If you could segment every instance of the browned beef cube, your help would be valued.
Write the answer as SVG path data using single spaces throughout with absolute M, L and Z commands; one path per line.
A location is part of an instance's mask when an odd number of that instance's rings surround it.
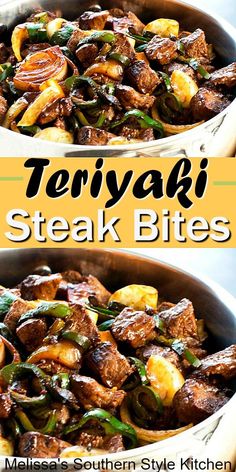
M 80 334 L 84 336 L 88 337 L 92 344 L 96 344 L 100 339 L 100 337 L 98 329 L 94 322 L 91 319 L 86 310 L 82 305 L 78 304 L 73 304 L 69 306 L 71 306 L 72 310 L 72 315 L 68 319 L 65 324 L 65 330 L 75 331 Z
M 1 393 L 0 396 L 0 419 L 4 419 L 8 418 L 11 414 L 13 402 L 11 399 L 9 394 L 7 393 Z
M 0 125 L 3 122 L 5 115 L 8 109 L 8 105 L 6 99 L 2 96 L 0 94 Z
M 88 276 L 84 276 L 81 278 L 81 282 L 72 287 L 68 291 L 68 301 L 74 303 L 78 302 L 82 298 L 87 298 L 91 296 L 96 297 L 99 303 L 105 304 L 107 303 L 111 295 L 108 291 L 95 276 L 90 275 Z
M 3 64 L 8 61 L 7 60 L 9 56 L 9 52 L 7 47 L 6 47 L 4 43 L 0 43 L 0 64 Z
M 85 32 L 78 28 L 74 30 L 70 38 L 67 43 L 67 45 L 68 49 L 74 53 L 76 50 L 78 46 L 80 41 L 87 36 L 86 32 Z
M 77 444 L 87 448 L 89 450 L 92 448 L 96 448 L 106 450 L 111 453 L 114 452 L 120 452 L 125 450 L 123 442 L 123 437 L 119 434 L 102 436 L 100 430 L 99 433 L 101 434 L 93 434 L 89 432 L 82 431 L 76 441 Z
M 135 56 L 135 52 L 126 35 L 122 33 L 116 33 L 115 36 L 116 40 L 111 52 L 121 54 L 127 57 L 131 60 L 133 60 Z
M 145 95 L 140 93 L 133 88 L 129 86 L 123 85 L 117 85 L 116 88 L 116 96 L 119 100 L 122 106 L 125 110 L 130 110 L 135 108 L 143 110 L 147 110 L 153 106 L 156 97 L 145 94 Z
M 26 44 L 26 47 L 21 51 L 21 55 L 24 59 L 25 58 L 30 54 L 32 54 L 36 52 L 44 50 L 51 47 L 52 46 L 48 43 L 39 43 L 35 44 Z
M 170 77 L 174 70 L 179 70 L 187 74 L 193 79 L 195 79 L 195 73 L 194 71 L 189 65 L 180 63 L 175 61 L 164 66 L 164 72 L 168 74 Z
M 196 94 L 196 95 L 192 97 L 190 104 L 190 108 L 192 112 L 193 117 L 195 121 L 207 120 L 213 117 L 222 111 L 231 104 L 228 98 L 222 94 L 212 89 L 200 88 Z
M 23 281 L 20 286 L 22 299 L 30 300 L 40 299 L 47 300 L 52 300 L 55 298 L 57 290 L 62 279 L 61 274 L 53 274 L 48 276 L 30 275 L 25 279 Z
M 114 9 L 110 11 L 110 15 L 108 19 L 108 24 L 111 28 L 112 29 L 117 32 L 122 32 L 126 33 L 130 27 L 131 29 L 132 27 L 133 32 L 137 34 L 142 34 L 144 27 L 145 26 L 133 12 L 129 11 L 125 13 Z
M 109 342 L 105 342 L 97 345 L 95 349 L 91 350 L 86 357 L 86 363 L 88 367 L 97 377 L 101 379 L 102 383 L 106 386 L 111 388 L 114 387 L 120 388 L 127 378 L 133 371 L 133 369 L 130 365 L 126 357 L 119 353 L 116 347 Z
M 137 355 L 145 364 L 151 356 L 154 355 L 160 356 L 165 358 L 169 361 L 180 370 L 183 371 L 183 367 L 179 355 L 170 348 L 166 347 L 162 347 L 157 345 L 151 344 L 149 344 L 137 350 Z
M 225 349 L 214 354 L 209 355 L 203 359 L 201 366 L 197 370 L 193 372 L 192 376 L 220 376 L 227 380 L 233 378 L 236 374 L 236 344 L 230 346 Z
M 235 86 L 236 84 L 236 62 L 233 62 L 233 63 L 225 67 L 215 71 L 212 73 L 210 78 L 207 84 L 217 86 L 223 86 L 228 87 L 230 88 Z
M 104 130 L 94 128 L 91 126 L 84 126 L 79 130 L 77 138 L 78 142 L 78 144 L 85 145 L 90 145 L 99 146 L 108 144 L 109 140 L 115 137 L 115 135 Z
M 228 398 L 223 391 L 221 391 L 216 387 L 200 379 L 187 379 L 185 383 L 179 391 L 175 395 L 173 405 L 177 413 L 178 418 L 180 422 L 185 424 L 192 423 L 196 424 L 213 414 L 223 406 L 228 400 Z
M 88 68 L 95 60 L 98 54 L 98 47 L 96 44 L 92 43 L 90 44 L 86 44 L 79 46 L 75 53 L 77 58 L 84 68 Z
M 41 124 L 46 124 L 60 117 L 67 116 L 71 116 L 73 104 L 71 98 L 67 97 L 68 98 L 63 98 L 59 101 L 55 101 L 47 106 L 46 107 L 40 115 L 37 121 Z
M 192 303 L 187 299 L 182 299 L 180 302 L 171 308 L 165 311 L 162 311 L 159 316 L 164 323 L 164 326 L 167 332 L 170 337 L 178 338 L 182 339 L 188 337 L 197 338 L 197 325 L 193 307 Z
M 199 28 L 194 31 L 194 32 L 187 36 L 181 39 L 181 43 L 183 44 L 185 50 L 185 54 L 189 57 L 194 58 L 208 57 L 208 49 L 205 37 L 205 35 L 204 31 Z
M 143 141 L 151 141 L 155 139 L 153 128 L 141 129 L 126 125 L 125 125 L 120 128 L 120 130 L 119 134 L 122 136 L 126 137 L 128 140 L 135 139 Z
M 168 64 L 176 58 L 178 54 L 177 47 L 177 43 L 168 38 L 161 38 L 157 36 L 154 36 L 148 44 L 145 50 L 146 56 L 147 56 L 149 60 L 156 60 L 162 65 Z
M 163 302 L 159 305 L 157 309 L 158 309 L 158 313 L 162 312 L 163 311 L 169 310 L 171 308 L 175 306 L 175 304 L 168 302 L 165 301 Z
M 36 432 L 28 432 L 20 436 L 19 444 L 18 449 L 19 456 L 23 457 L 36 458 L 57 458 L 61 453 L 64 449 L 71 446 L 71 444 L 53 437 Z
M 95 12 L 89 11 L 85 11 L 79 18 L 79 25 L 82 30 L 88 30 L 92 29 L 99 30 L 103 30 L 104 28 L 109 15 L 109 11 L 108 10 L 104 10 L 104 11 Z
M 20 299 L 16 299 L 12 304 L 10 309 L 6 315 L 4 319 L 4 322 L 7 327 L 13 332 L 15 331 L 17 324 L 21 316 L 30 310 L 30 306 L 28 302 L 24 300 Z
M 141 60 L 142 61 L 136 61 L 128 67 L 127 72 L 127 76 L 133 86 L 140 92 L 145 94 L 147 93 L 151 94 L 155 89 L 161 82 L 161 80 L 158 76 L 154 70 L 152 70 L 150 66 Z
M 136 311 L 131 308 L 125 308 L 115 319 L 111 327 L 112 333 L 116 340 L 130 343 L 133 348 L 137 348 L 143 346 L 150 340 L 154 339 L 155 335 L 155 322 L 153 318 L 142 311 Z
M 41 319 L 30 319 L 21 324 L 16 330 L 16 333 L 21 342 L 25 347 L 28 352 L 32 352 L 40 347 L 47 333 L 47 325 L 45 321 Z
M 69 270 L 61 273 L 62 276 L 64 281 L 71 284 L 75 284 L 79 283 L 82 279 L 82 275 L 77 271 L 73 270 Z
M 125 392 L 121 390 L 111 389 L 105 387 L 101 385 L 94 379 L 86 376 L 82 376 L 75 374 L 71 376 L 71 389 L 74 394 L 78 400 L 79 404 L 86 410 L 97 407 L 102 408 L 113 411 L 119 406 L 120 406 L 125 396 Z

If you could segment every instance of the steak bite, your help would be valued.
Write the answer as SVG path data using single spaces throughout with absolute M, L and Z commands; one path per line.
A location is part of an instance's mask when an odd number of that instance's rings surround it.
M 147 56 L 149 60 L 156 60 L 162 65 L 168 64 L 177 57 L 178 53 L 177 43 L 168 38 L 162 38 L 158 36 L 154 36 L 148 44 L 145 50 L 146 56 Z
M 187 56 L 193 58 L 197 58 L 208 57 L 208 47 L 206 42 L 205 35 L 204 31 L 199 28 L 192 33 L 183 38 L 181 38 L 181 43 L 184 47 L 186 57 Z
M 164 327 L 168 335 L 171 337 L 183 339 L 188 337 L 193 338 L 197 338 L 197 325 L 193 307 L 192 303 L 187 299 L 185 298 L 175 305 L 169 309 L 160 312 L 159 315 L 164 324 Z
M 10 394 L 8 393 L 0 393 L 0 419 L 6 419 L 9 417 L 10 417 L 12 410 L 13 402 L 10 397 Z
M 147 362 L 149 358 L 153 355 L 157 355 L 167 359 L 169 361 L 176 367 L 181 371 L 183 371 L 183 367 L 181 363 L 181 360 L 178 354 L 168 347 L 164 347 L 153 344 L 150 344 L 138 349 L 136 353 L 138 358 L 144 362 L 145 363 Z
M 111 388 L 114 387 L 120 388 L 127 378 L 133 371 L 133 369 L 130 365 L 126 357 L 119 353 L 116 347 L 109 342 L 105 342 L 97 345 L 95 349 L 91 350 L 86 357 L 86 364 L 90 371 L 92 371 L 99 380 L 99 377 L 104 385 Z
M 109 15 L 109 11 L 108 10 L 104 10 L 102 11 L 97 12 L 89 11 L 85 11 L 79 18 L 79 27 L 83 30 L 88 30 L 92 29 L 99 30 L 103 30 L 104 28 Z
M 204 88 L 200 88 L 196 94 L 192 98 L 190 104 L 190 108 L 192 112 L 193 117 L 195 121 L 207 120 L 213 117 L 222 111 L 228 106 L 229 106 L 231 102 L 227 97 L 220 93 L 212 89 Z
M 25 279 L 23 281 L 20 286 L 21 294 L 22 298 L 26 300 L 32 300 L 39 299 L 48 300 L 52 300 L 56 297 L 57 290 L 62 279 L 61 274 L 53 274 L 48 276 L 30 275 Z
M 155 97 L 147 94 L 142 94 L 137 91 L 133 88 L 129 86 L 123 85 L 117 85 L 116 88 L 116 96 L 125 110 L 130 110 L 136 108 L 143 110 L 147 110 L 152 107 L 155 101 Z
M 104 130 L 96 128 L 94 128 L 91 126 L 83 126 L 78 132 L 77 138 L 78 142 L 78 144 L 85 145 L 90 145 L 99 146 L 108 144 L 109 140 L 110 140 L 115 137 L 115 135 Z
M 89 315 L 86 309 L 82 305 L 75 303 L 77 304 L 71 304 L 70 306 L 72 310 L 72 314 L 67 320 L 65 324 L 65 330 L 74 331 L 81 335 L 85 336 L 91 341 L 92 345 L 96 344 L 100 341 L 100 337 L 98 329 L 96 325 L 92 320 Z
M 13 332 L 16 330 L 17 324 L 21 316 L 31 309 L 31 308 L 30 304 L 26 301 L 22 299 L 19 298 L 13 302 L 9 310 L 4 319 L 4 324 L 8 327 L 11 332 Z
M 133 60 L 135 56 L 135 51 L 128 39 L 126 35 L 122 33 L 118 32 L 115 34 L 115 38 L 116 38 L 114 46 L 112 48 L 111 52 L 121 54 L 127 57 L 131 60 Z
M 18 451 L 20 457 L 39 458 L 57 458 L 61 453 L 64 449 L 71 446 L 71 444 L 53 437 L 36 432 L 27 432 L 20 436 L 19 442 Z
M 203 359 L 201 365 L 198 369 L 193 372 L 192 377 L 205 376 L 207 377 L 212 376 L 222 376 L 225 380 L 229 380 L 236 375 L 236 345 L 231 345 L 225 349 L 214 354 L 209 355 Z
M 67 46 L 70 51 L 74 53 L 76 50 L 79 44 L 79 42 L 87 36 L 87 33 L 79 28 L 74 30 L 70 38 L 67 43 Z
M 116 32 L 120 32 L 127 33 L 130 27 L 132 30 L 135 34 L 142 34 L 145 25 L 144 25 L 134 13 L 130 11 L 126 12 L 121 11 L 123 10 L 115 9 L 111 9 L 110 11 L 110 15 L 108 19 L 108 26 Z
M 115 319 L 111 327 L 112 334 L 116 340 L 129 343 L 133 348 L 137 348 L 143 346 L 149 341 L 155 338 L 155 320 L 144 312 L 142 311 L 136 311 L 131 308 L 125 308 Z
M 230 88 L 235 86 L 236 84 L 236 62 L 233 62 L 233 63 L 225 67 L 215 71 L 212 73 L 210 78 L 207 82 L 207 85 L 220 86 L 224 86 Z
M 46 322 L 42 319 L 30 319 L 21 324 L 16 330 L 16 333 L 21 342 L 25 347 L 28 352 L 32 352 L 42 345 L 42 343 L 47 333 L 47 326 Z
M 173 405 L 176 411 L 179 421 L 186 424 L 191 423 L 196 424 L 202 421 L 220 409 L 229 399 L 222 390 L 221 391 L 216 387 L 201 379 L 187 379 L 185 383 L 181 388 L 174 396 Z
M 96 434 L 92 434 L 88 429 L 88 432 L 84 431 L 81 432 L 76 442 L 79 446 L 86 447 L 89 451 L 92 448 L 96 448 L 106 450 L 111 453 L 116 452 L 120 452 L 126 449 L 125 448 L 123 442 L 123 437 L 119 434 L 102 436 L 100 431 Z
M 155 71 L 151 69 L 151 67 L 142 60 L 139 60 L 132 63 L 127 69 L 127 76 L 130 81 L 132 86 L 134 87 L 141 93 L 147 94 L 148 92 L 150 95 L 161 82 L 161 80 L 158 76 Z
M 78 47 L 78 48 L 75 53 L 75 54 L 77 58 L 84 68 L 88 68 L 89 66 L 93 64 L 98 54 L 98 46 L 94 43 L 90 43 L 92 44 L 84 44 Z
M 110 389 L 105 387 L 101 385 L 94 379 L 87 376 L 83 376 L 75 374 L 71 378 L 71 390 L 74 394 L 78 400 L 79 404 L 86 410 L 90 410 L 92 408 L 102 408 L 113 411 L 119 406 L 120 406 L 125 396 L 125 392 L 121 390 L 117 390 L 116 388 Z
M 134 139 L 144 141 L 150 141 L 155 140 L 155 136 L 154 133 L 153 128 L 140 129 L 132 126 L 126 125 L 124 125 L 120 128 L 119 133 L 120 135 L 125 137 L 126 139 L 130 140 Z
M 194 70 L 188 65 L 187 64 L 183 64 L 175 61 L 168 64 L 166 64 L 163 68 L 165 73 L 167 73 L 170 77 L 175 70 L 179 70 L 189 75 L 189 77 L 193 79 L 194 81 L 195 77 L 196 79 Z
M 106 304 L 110 297 L 110 293 L 101 283 L 96 277 L 91 275 L 87 276 L 83 276 L 81 279 L 81 282 L 75 285 L 69 289 L 68 294 L 68 301 L 73 303 L 77 303 L 81 299 L 87 298 L 91 296 L 96 298 L 99 303 Z

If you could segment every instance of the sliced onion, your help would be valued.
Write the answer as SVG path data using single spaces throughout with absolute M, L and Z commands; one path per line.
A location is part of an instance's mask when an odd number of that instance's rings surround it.
M 34 102 L 30 104 L 17 126 L 32 126 L 37 120 L 39 116 L 45 107 L 56 100 L 64 97 L 64 93 L 61 87 L 53 80 L 49 80 L 46 84 L 42 86 L 43 90 L 40 95 L 36 98 Z
M 101 74 L 109 77 L 114 80 L 121 80 L 123 76 L 123 67 L 118 61 L 111 59 L 105 62 L 101 62 L 95 63 L 88 68 L 83 75 L 87 76 L 91 76 L 94 74 Z
M 54 344 L 42 346 L 37 350 L 33 353 L 31 355 L 27 360 L 28 363 L 34 364 L 42 360 L 52 360 L 57 362 L 71 369 L 76 369 L 80 366 L 81 354 L 80 350 L 76 347 L 74 343 L 64 340 Z
M 73 144 L 74 140 L 72 133 L 68 132 L 63 129 L 55 127 L 49 127 L 40 131 L 34 135 L 34 138 L 38 138 L 39 139 L 53 142 L 69 144 Z
M 13 357 L 12 361 L 13 363 L 17 363 L 21 362 L 21 358 L 18 352 L 11 342 L 7 340 L 7 339 L 0 335 L 0 339 L 4 344 L 9 351 Z
M 5 118 L 2 125 L 5 128 L 9 129 L 12 123 L 18 115 L 28 107 L 28 102 L 23 98 L 25 97 L 21 97 L 15 102 L 14 102 L 8 110 L 5 116 Z
M 122 404 L 120 409 L 121 421 L 133 427 L 136 432 L 137 436 L 140 441 L 144 441 L 147 443 L 152 443 L 163 440 L 181 433 L 191 428 L 194 425 L 192 424 L 173 430 L 150 430 L 138 427 L 132 420 L 128 408 L 127 399 L 125 399 Z
M 60 30 L 64 22 L 65 24 L 66 20 L 62 18 L 55 18 L 46 25 L 46 28 L 47 34 L 49 38 L 50 39 L 56 31 Z
M 25 25 L 26 24 L 20 24 L 15 27 L 13 31 L 11 39 L 13 52 L 18 61 L 22 61 L 21 51 L 21 47 L 22 45 L 29 37 L 28 31 Z
M 60 81 L 66 77 L 68 67 L 66 58 L 63 54 L 59 46 L 54 46 L 37 52 L 29 56 L 22 62 L 17 71 L 14 78 L 14 84 L 17 89 L 25 91 L 38 91 L 41 84 L 47 80 L 52 79 Z
M 152 108 L 152 118 L 162 123 L 165 132 L 169 135 L 173 135 L 181 133 L 192 129 L 200 125 L 206 121 L 204 120 L 196 123 L 184 125 L 173 125 L 165 122 L 161 119 L 159 114 L 157 110 L 156 104 L 154 104 Z
M 5 345 L 2 339 L 0 339 L 0 368 L 2 368 L 5 364 Z

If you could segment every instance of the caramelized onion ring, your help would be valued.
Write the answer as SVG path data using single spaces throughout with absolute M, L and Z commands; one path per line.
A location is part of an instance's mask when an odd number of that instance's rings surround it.
M 164 130 L 168 135 L 168 136 L 173 135 L 179 134 L 186 131 L 190 130 L 202 124 L 205 120 L 191 124 L 181 125 L 176 125 L 170 124 L 162 120 L 157 110 L 156 104 L 154 104 L 151 111 L 152 115 L 153 118 L 158 121 L 162 123 Z
M 23 62 L 22 62 L 17 71 L 14 78 L 14 84 L 17 89 L 25 91 L 38 91 L 41 84 L 47 80 L 52 79 L 59 81 L 65 79 L 67 72 L 67 61 L 59 46 L 55 46 L 35 53 L 31 55 Z

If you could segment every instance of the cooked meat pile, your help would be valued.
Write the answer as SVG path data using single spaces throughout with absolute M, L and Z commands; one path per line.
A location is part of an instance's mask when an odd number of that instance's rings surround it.
M 192 32 L 184 31 L 176 20 L 159 18 L 146 25 L 132 12 L 118 9 L 103 10 L 96 4 L 73 21 L 68 21 L 48 11 L 37 11 L 14 29 L 11 36 L 3 24 L 0 29 L 0 124 L 4 127 L 29 136 L 60 143 L 88 145 L 126 144 L 157 139 L 188 130 L 213 117 L 229 106 L 234 97 L 236 81 L 236 62 L 223 67 L 202 29 L 198 28 Z
M 46 266 L 27 276 L 17 287 L 10 289 L 0 286 L 0 455 L 40 458 L 68 457 L 120 451 L 163 439 L 178 434 L 210 416 L 225 404 L 233 394 L 231 381 L 236 375 L 236 344 L 216 353 L 209 353 L 209 344 L 202 320 L 197 319 L 191 301 L 185 298 L 176 303 L 158 301 L 158 291 L 153 287 L 136 284 L 124 287 L 111 294 L 95 276 L 83 275 L 74 270 L 54 274 Z M 90 19 L 89 14 L 81 16 L 81 22 Z

